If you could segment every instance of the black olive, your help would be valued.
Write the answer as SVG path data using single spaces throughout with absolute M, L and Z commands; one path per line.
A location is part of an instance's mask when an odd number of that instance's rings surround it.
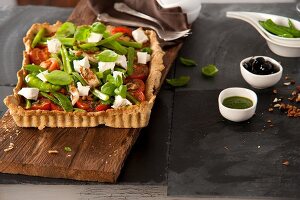
M 265 59 L 262 57 L 257 57 L 256 60 L 260 65 L 261 63 L 261 65 L 265 63 Z
M 251 72 L 252 70 L 252 68 L 250 64 L 246 62 L 242 64 L 245 69 Z
M 251 58 L 248 62 L 248 63 L 251 67 L 254 61 L 254 58 Z
M 263 67 L 266 69 L 264 70 L 270 74 L 274 72 L 274 68 L 273 64 L 269 61 L 266 61 L 263 65 Z
M 254 73 L 255 71 L 258 72 L 260 70 L 261 64 L 259 61 L 255 60 L 254 61 L 252 65 L 252 69 Z

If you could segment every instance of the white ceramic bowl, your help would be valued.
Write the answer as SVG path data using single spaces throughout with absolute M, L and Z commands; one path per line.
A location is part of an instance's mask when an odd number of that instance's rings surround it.
M 280 63 L 279 63 L 275 60 L 269 57 L 263 56 L 256 56 L 254 57 L 250 57 L 246 58 L 240 62 L 240 67 L 241 73 L 246 82 L 252 86 L 254 88 L 258 89 L 262 89 L 270 87 L 276 84 L 281 79 L 282 75 L 283 69 Z M 249 72 L 243 65 L 243 63 L 247 62 L 252 58 L 256 58 L 258 57 L 263 57 L 266 61 L 270 61 L 278 70 L 276 73 L 267 75 L 259 75 Z
M 244 121 L 250 119 L 255 113 L 257 102 L 257 97 L 256 93 L 251 90 L 245 88 L 233 87 L 225 89 L 220 93 L 218 98 L 219 110 L 222 116 L 227 119 L 231 121 L 238 122 Z M 245 109 L 235 109 L 229 108 L 223 105 L 224 98 L 231 97 L 233 96 L 239 96 L 248 98 L 248 99 L 252 100 L 253 104 L 252 107 Z
M 201 7 L 201 0 L 157 0 L 161 7 L 166 8 L 181 7 L 184 13 L 188 13 L 193 11 L 198 8 Z
M 190 24 L 196 20 L 199 15 L 201 8 L 201 1 L 199 0 L 157 0 L 157 1 L 161 7 L 165 8 L 180 7 L 181 7 L 183 12 L 187 14 L 188 22 Z
M 188 23 L 191 24 L 197 19 L 200 13 L 201 7 L 200 5 L 199 7 L 190 12 L 185 13 L 187 14 Z
M 294 43 L 295 42 L 288 43 L 284 42 L 286 38 L 279 37 L 272 34 L 267 31 L 263 28 L 261 26 L 258 22 L 260 20 L 265 20 L 270 15 L 268 14 L 261 13 L 247 12 L 227 12 L 226 15 L 228 17 L 242 20 L 247 22 L 255 28 L 261 35 L 261 36 L 265 38 L 268 45 L 271 51 L 278 55 L 286 57 L 300 57 L 300 44 Z M 278 38 L 278 40 L 274 39 L 274 37 Z M 297 27 L 300 26 L 297 23 Z M 264 16 L 266 18 L 261 18 Z M 295 21 L 295 25 L 296 27 L 296 23 Z M 297 40 L 299 39 L 294 38 Z

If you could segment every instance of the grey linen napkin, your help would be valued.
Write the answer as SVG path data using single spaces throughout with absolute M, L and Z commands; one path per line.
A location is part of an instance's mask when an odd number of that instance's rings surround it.
M 89 6 L 95 14 L 101 13 L 105 12 L 116 18 L 127 19 L 133 21 L 140 21 L 146 23 L 151 24 L 151 22 L 123 13 L 117 12 L 119 11 L 114 10 L 113 6 L 115 2 L 123 2 L 133 9 L 153 17 L 157 19 L 163 23 L 165 30 L 178 31 L 184 30 L 188 28 L 187 17 L 185 13 L 183 13 L 180 7 L 177 7 L 166 9 L 161 8 L 155 0 L 97 0 L 89 0 L 88 2 Z

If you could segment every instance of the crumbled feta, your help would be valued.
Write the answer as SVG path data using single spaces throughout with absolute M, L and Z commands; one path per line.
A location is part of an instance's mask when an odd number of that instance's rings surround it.
M 126 98 L 122 98 L 120 95 L 116 95 L 118 96 L 115 96 L 115 98 L 114 102 L 112 106 L 112 108 L 116 108 L 126 106 L 132 105 L 132 103 L 128 100 Z
M 119 55 L 117 59 L 116 64 L 122 67 L 127 70 L 127 60 L 125 55 Z
M 89 60 L 87 56 L 86 56 L 81 60 L 74 60 L 73 62 L 74 70 L 80 73 L 80 69 L 81 67 L 86 68 L 90 68 L 90 65 Z
M 98 33 L 91 32 L 90 36 L 87 38 L 87 42 L 90 43 L 94 43 L 98 42 L 102 39 L 103 35 Z
M 77 88 L 79 92 L 79 96 L 88 96 L 90 88 L 90 86 L 84 86 L 79 82 L 77 82 Z
M 113 76 L 116 80 L 117 76 L 119 76 L 123 77 L 123 74 L 125 73 L 118 71 L 113 71 Z
M 47 40 L 48 51 L 51 53 L 58 53 L 60 51 L 62 43 L 61 45 L 61 42 L 56 38 L 52 38 L 54 39 Z
M 70 96 L 72 104 L 72 105 L 76 105 L 75 104 L 79 99 L 79 92 L 77 88 L 73 85 L 70 85 L 69 87 L 69 91 L 71 95 Z
M 150 61 L 151 57 L 147 52 L 137 52 L 138 63 L 143 64 L 147 64 L 148 61 Z
M 39 92 L 39 89 L 35 88 L 34 88 L 25 87 L 21 89 L 18 93 L 18 94 L 23 96 L 27 99 L 33 100 L 37 100 Z
M 142 28 L 139 28 L 137 29 L 133 31 L 132 30 L 132 35 L 135 41 L 140 43 L 144 43 L 148 41 L 149 40 L 147 36 L 143 30 Z
M 98 66 L 99 72 L 103 72 L 109 69 L 111 69 L 113 72 L 113 70 L 115 66 L 115 62 L 98 62 Z
M 47 80 L 45 76 L 47 74 L 49 74 L 48 70 L 44 70 L 46 71 L 41 72 L 38 74 L 37 75 L 38 78 L 44 82 L 47 82 Z

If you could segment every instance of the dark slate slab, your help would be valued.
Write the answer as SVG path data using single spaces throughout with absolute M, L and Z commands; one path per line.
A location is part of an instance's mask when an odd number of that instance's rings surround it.
M 273 88 L 262 90 L 254 90 L 258 95 L 259 102 L 256 114 L 251 120 L 241 123 L 234 123 L 223 119 L 218 110 L 217 98 L 221 90 L 233 86 L 238 86 L 252 89 L 243 79 L 240 73 L 239 64 L 243 58 L 256 55 L 267 55 L 281 62 L 284 68 L 284 74 L 288 74 L 300 83 L 300 67 L 299 58 L 284 58 L 271 53 L 262 37 L 248 24 L 238 20 L 225 18 L 225 12 L 234 10 L 273 13 L 298 18 L 294 4 L 214 5 L 204 4 L 200 17 L 193 26 L 193 35 L 186 42 L 182 50 L 181 55 L 194 58 L 201 67 L 211 63 L 218 65 L 220 72 L 216 77 L 211 79 L 202 77 L 198 67 L 193 68 L 185 67 L 178 63 L 175 76 L 186 75 L 191 76 L 191 81 L 187 87 L 176 89 L 175 93 L 171 140 L 170 159 L 168 177 L 168 194 L 170 195 L 258 197 L 289 197 L 300 198 L 300 128 L 299 119 L 291 119 L 278 112 L 271 113 L 267 111 L 275 96 L 272 92 Z M 276 87 L 283 96 L 291 92 L 294 87 L 283 86 L 284 79 Z M 282 160 L 289 160 L 289 166 L 282 165 Z M 269 127 L 268 119 L 273 121 L 274 127 Z

